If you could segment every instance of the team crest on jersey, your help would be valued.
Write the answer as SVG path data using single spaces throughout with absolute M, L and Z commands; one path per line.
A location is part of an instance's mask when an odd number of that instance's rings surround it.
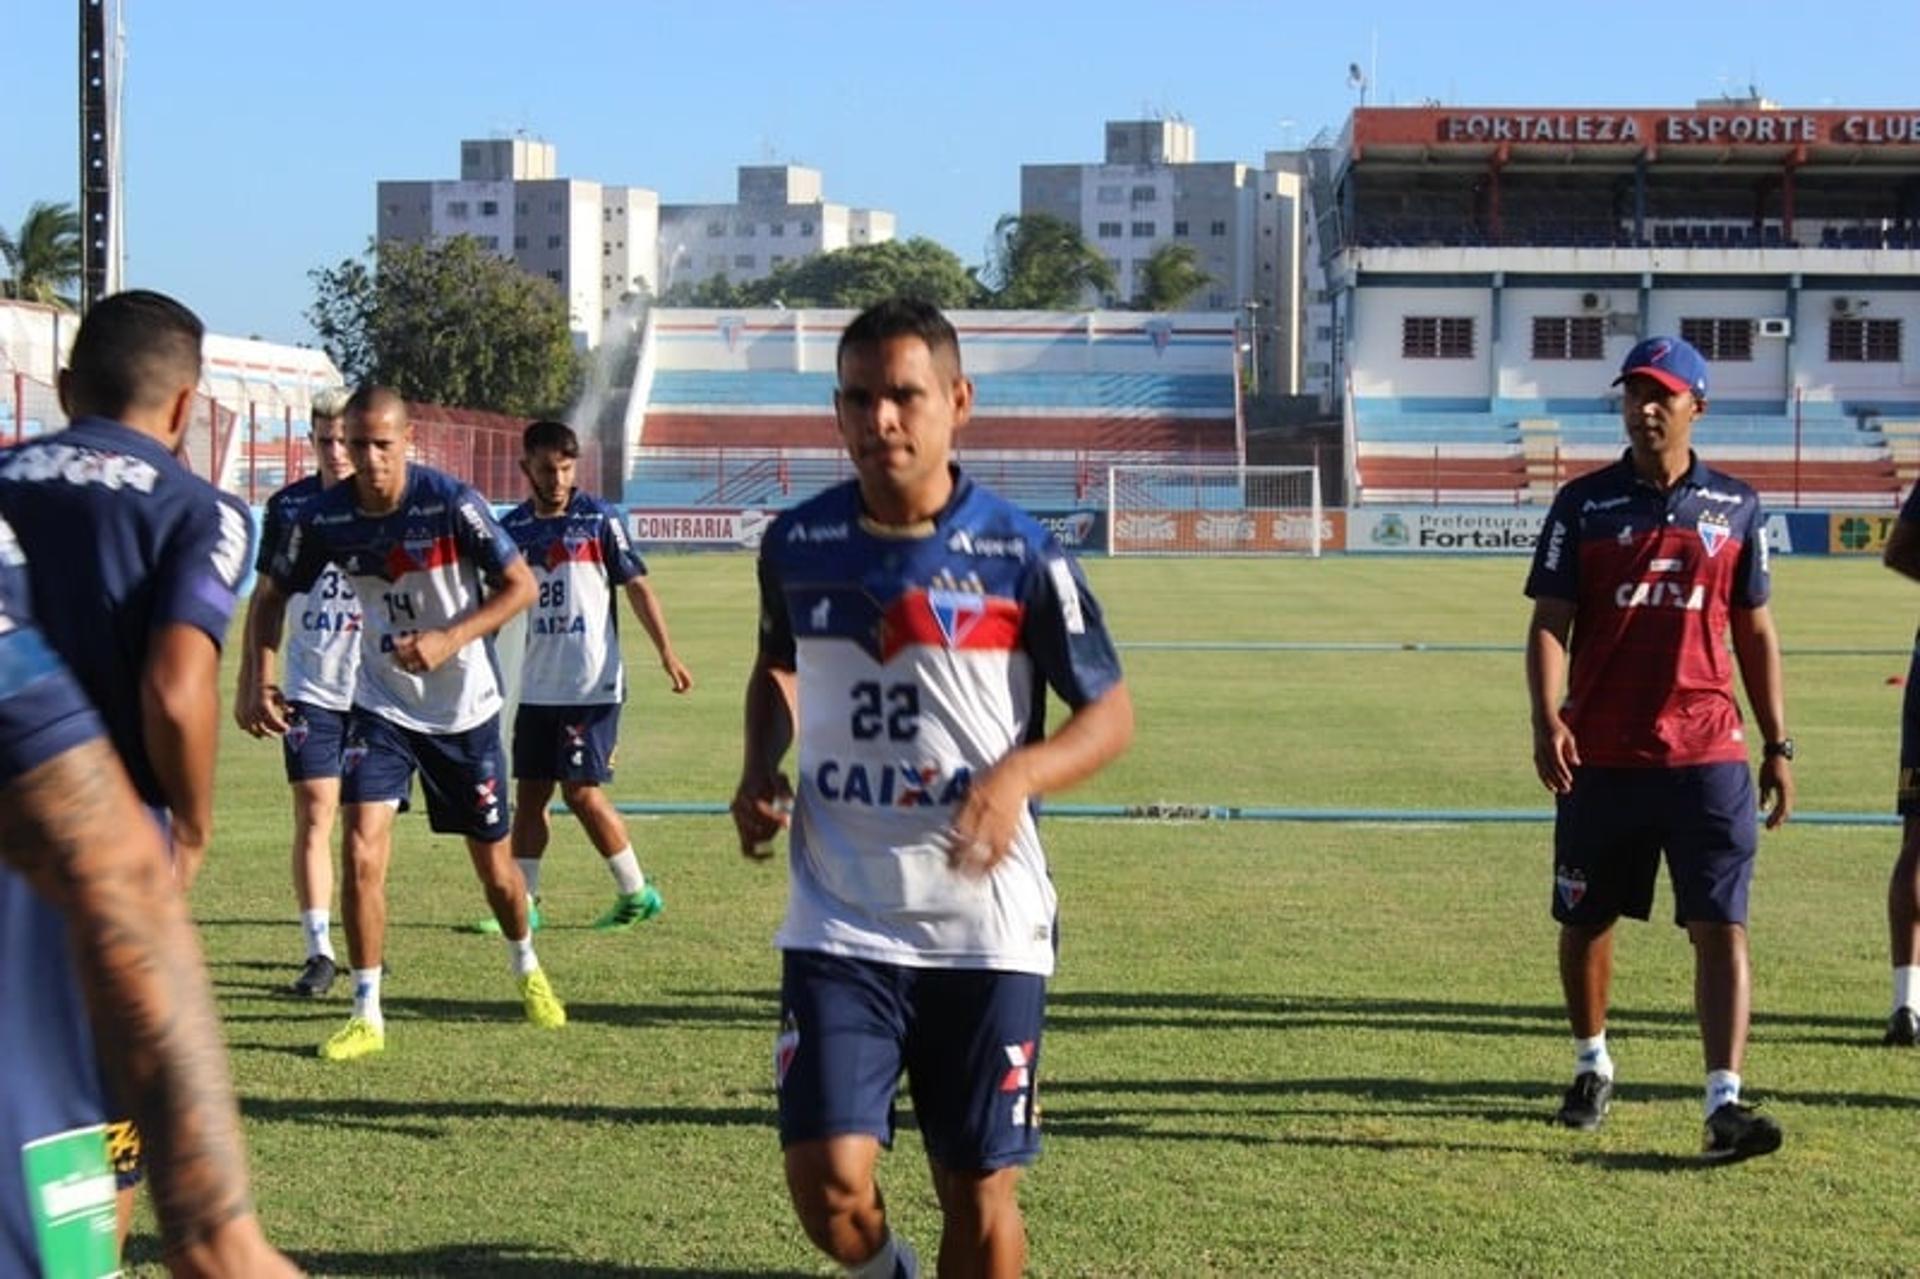
M 402 539 L 402 546 L 416 563 L 424 564 L 429 557 L 435 543 L 435 538 L 428 531 L 417 528 L 409 528 Z
M 1564 909 L 1571 910 L 1578 906 L 1587 892 L 1587 879 L 1584 871 L 1559 865 L 1556 869 L 1555 881 L 1556 891 Z
M 974 592 L 937 588 L 929 590 L 927 597 L 930 609 L 941 631 L 946 647 L 953 648 L 961 646 L 967 637 L 986 615 L 986 601 L 984 595 Z
M 1716 556 L 1719 550 L 1730 538 L 1730 525 L 1725 516 L 1711 512 L 1703 512 L 1697 523 L 1697 531 L 1704 551 L 1709 558 Z

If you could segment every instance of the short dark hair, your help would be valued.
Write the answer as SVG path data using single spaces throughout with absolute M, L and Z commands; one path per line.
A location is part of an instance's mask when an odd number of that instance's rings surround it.
M 894 297 L 876 303 L 859 313 L 843 331 L 836 352 L 836 367 L 850 348 L 871 346 L 895 337 L 917 337 L 924 342 L 935 360 L 949 360 L 954 377 L 961 376 L 962 368 L 958 336 L 952 325 L 936 305 L 916 298 Z
M 542 419 L 532 422 L 523 433 L 523 454 L 530 455 L 537 450 L 546 449 L 554 450 L 569 458 L 579 458 L 580 447 L 577 435 L 571 427 L 559 421 Z
M 407 419 L 405 398 L 396 391 L 386 386 L 374 384 L 364 384 L 354 390 L 343 408 L 343 416 L 364 418 L 391 408 L 397 408 L 403 425 Z
M 69 361 L 69 387 L 75 413 L 117 417 L 130 408 L 155 408 L 183 387 L 196 387 L 201 375 L 204 325 L 192 311 L 167 295 L 145 290 L 130 290 L 104 298 L 88 310 L 74 339 Z

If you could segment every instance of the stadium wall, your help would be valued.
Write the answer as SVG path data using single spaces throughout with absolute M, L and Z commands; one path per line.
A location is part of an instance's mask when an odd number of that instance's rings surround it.
M 1393 555 L 1531 555 L 1546 514 L 1543 509 L 1503 507 L 1364 506 L 1324 511 L 1320 533 L 1324 554 Z M 757 549 L 766 528 L 780 512 L 771 507 L 631 507 L 628 512 L 629 529 L 635 543 L 653 551 L 741 551 Z M 1770 551 L 1781 556 L 1879 556 L 1898 514 L 1882 509 L 1834 508 L 1770 512 L 1766 523 Z M 1106 512 L 1059 509 L 1032 512 L 1076 555 L 1107 554 L 1109 533 Z M 1306 542 L 1299 513 L 1278 512 L 1274 544 L 1264 549 L 1302 549 Z M 1170 529 L 1177 523 L 1168 513 L 1145 513 L 1166 518 Z M 1257 541 L 1267 534 L 1256 522 L 1253 535 Z

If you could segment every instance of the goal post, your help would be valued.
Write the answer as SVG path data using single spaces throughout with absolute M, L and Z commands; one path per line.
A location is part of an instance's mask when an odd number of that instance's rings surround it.
M 1108 470 L 1108 550 L 1111 555 L 1320 555 L 1327 534 L 1318 467 L 1306 466 L 1162 465 L 1115 465 Z

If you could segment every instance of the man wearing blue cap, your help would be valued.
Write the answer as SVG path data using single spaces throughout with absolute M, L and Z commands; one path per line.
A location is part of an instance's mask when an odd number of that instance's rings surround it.
M 1635 346 L 1621 366 L 1623 420 L 1630 446 L 1620 460 L 1564 485 L 1548 514 L 1525 590 L 1534 601 L 1526 661 L 1537 773 L 1556 798 L 1553 916 L 1560 924 L 1559 967 L 1576 1049 L 1576 1078 L 1555 1118 L 1562 1126 L 1591 1131 L 1603 1121 L 1612 1097 L 1614 1070 L 1605 1035 L 1615 922 L 1621 915 L 1648 919 L 1661 855 L 1666 855 L 1676 914 L 1695 948 L 1696 1002 L 1707 1070 L 1705 1152 L 1709 1159 L 1733 1160 L 1771 1153 L 1783 1140 L 1779 1125 L 1740 1101 L 1740 1069 L 1749 1023 L 1750 979 L 1745 919 L 1758 831 L 1748 740 L 1732 685 L 1727 635 L 1763 742 L 1759 789 L 1769 830 L 1788 819 L 1794 793 L 1777 635 L 1768 609 L 1769 573 L 1764 514 L 1751 487 L 1700 462 L 1690 447 L 1692 425 L 1706 408 L 1708 368 L 1700 352 L 1679 337 L 1650 337 Z

